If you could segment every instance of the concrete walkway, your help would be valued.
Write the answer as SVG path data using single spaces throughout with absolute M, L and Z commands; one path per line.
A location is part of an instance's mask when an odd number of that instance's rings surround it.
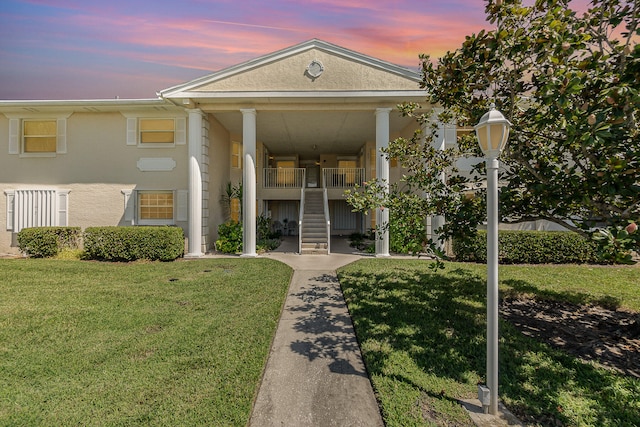
M 363 257 L 347 245 L 347 239 L 332 238 L 332 255 L 297 255 L 297 238 L 285 238 L 278 250 L 260 256 L 278 260 L 292 267 L 294 272 L 266 367 L 249 423 L 250 427 L 362 426 L 373 427 L 384 426 L 377 402 L 366 371 L 350 317 L 337 279 L 336 270 Z M 478 427 L 521 425 L 501 404 L 498 416 L 483 414 L 478 399 L 461 402 L 474 422 Z
M 282 261 L 295 269 L 249 425 L 253 427 L 274 426 L 384 426 L 362 358 L 351 320 L 336 275 L 336 269 L 360 258 L 343 250 L 338 254 L 326 255 L 296 255 L 296 245 L 286 240 L 277 251 L 263 256 Z

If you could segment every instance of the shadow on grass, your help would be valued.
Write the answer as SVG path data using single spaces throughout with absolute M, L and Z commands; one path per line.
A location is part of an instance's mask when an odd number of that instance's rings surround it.
M 456 399 L 475 392 L 475 384 L 470 384 L 470 378 L 482 378 L 486 368 L 486 300 L 486 280 L 467 268 L 449 266 L 445 271 L 434 273 L 418 263 L 407 264 L 378 262 L 360 267 L 356 264 L 340 271 L 340 281 L 361 343 L 367 368 L 374 379 L 380 377 L 414 387 L 431 396 L 443 399 Z M 565 425 L 638 425 L 640 410 L 640 382 L 584 363 L 546 345 L 524 336 L 506 322 L 500 321 L 500 395 L 510 409 L 524 421 L 552 425 L 557 421 Z M 413 374 L 408 364 L 393 366 L 398 354 L 409 355 L 411 364 L 420 371 Z M 533 285 L 522 282 L 510 284 L 519 291 L 536 294 L 539 290 Z M 424 383 L 424 374 L 434 376 L 433 382 L 443 388 L 441 392 Z M 382 405 L 395 396 L 381 396 Z M 568 297 L 559 293 L 553 296 L 560 299 Z M 403 421 L 393 421 L 400 426 Z
M 510 289 L 506 293 L 510 295 L 515 294 L 528 294 L 535 295 L 537 299 L 543 299 L 555 301 L 565 301 L 573 304 L 580 305 L 592 304 L 601 306 L 608 309 L 615 310 L 621 307 L 622 301 L 620 298 L 606 295 L 596 298 L 592 295 L 580 292 L 574 292 L 564 291 L 560 292 L 548 289 L 543 289 L 526 281 L 513 279 L 502 280 L 501 283 Z

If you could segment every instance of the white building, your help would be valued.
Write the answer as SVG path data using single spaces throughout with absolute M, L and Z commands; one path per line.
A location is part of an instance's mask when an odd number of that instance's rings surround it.
M 426 93 L 419 89 L 420 76 L 415 72 L 320 40 L 311 40 L 161 91 L 155 99 L 119 100 L 0 101 L 0 222 L 5 227 L 0 233 L 0 253 L 17 253 L 16 233 L 26 227 L 51 225 L 88 226 L 166 224 L 184 228 L 189 256 L 199 256 L 211 249 L 217 236 L 217 226 L 227 219 L 220 201 L 226 185 L 244 183 L 244 255 L 255 255 L 255 216 L 268 215 L 287 232 L 301 236 L 304 244 L 324 247 L 327 242 L 322 230 L 330 220 L 330 234 L 345 234 L 370 228 L 372 218 L 353 213 L 342 197 L 345 189 L 374 177 L 398 179 L 400 170 L 379 154 L 379 149 L 398 136 L 411 137 L 417 124 L 410 118 L 402 117 L 395 106 L 403 102 L 425 102 Z M 388 255 L 388 243 L 377 248 L 377 255 Z M 380 224 L 388 219 L 388 209 L 376 219 Z M 300 215 L 303 208 L 309 216 L 303 220 Z

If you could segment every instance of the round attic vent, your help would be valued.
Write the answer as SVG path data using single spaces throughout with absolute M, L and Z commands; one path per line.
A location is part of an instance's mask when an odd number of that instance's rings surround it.
M 324 67 L 322 63 L 318 60 L 314 60 L 312 61 L 311 61 L 306 70 L 309 76 L 313 78 L 317 78 L 323 73 L 324 69 Z

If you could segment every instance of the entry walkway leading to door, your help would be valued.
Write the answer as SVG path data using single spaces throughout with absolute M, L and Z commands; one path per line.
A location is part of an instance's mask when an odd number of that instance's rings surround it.
M 249 425 L 253 427 L 274 426 L 384 426 L 362 358 L 351 320 L 336 275 L 336 269 L 361 258 L 344 250 L 332 255 L 297 255 L 295 245 L 288 248 L 286 240 L 278 252 L 272 252 L 264 256 L 282 261 L 295 269 Z
M 332 255 L 297 255 L 297 237 L 286 237 L 278 249 L 263 256 L 284 262 L 293 268 L 294 272 L 266 367 L 249 423 L 249 427 L 296 427 L 355 426 L 380 427 L 384 425 L 362 358 L 351 320 L 337 279 L 336 270 L 361 258 L 344 238 L 332 238 Z M 501 403 L 499 415 L 484 414 L 477 398 L 460 402 L 467 410 L 474 424 L 480 427 L 501 427 L 521 424 Z

